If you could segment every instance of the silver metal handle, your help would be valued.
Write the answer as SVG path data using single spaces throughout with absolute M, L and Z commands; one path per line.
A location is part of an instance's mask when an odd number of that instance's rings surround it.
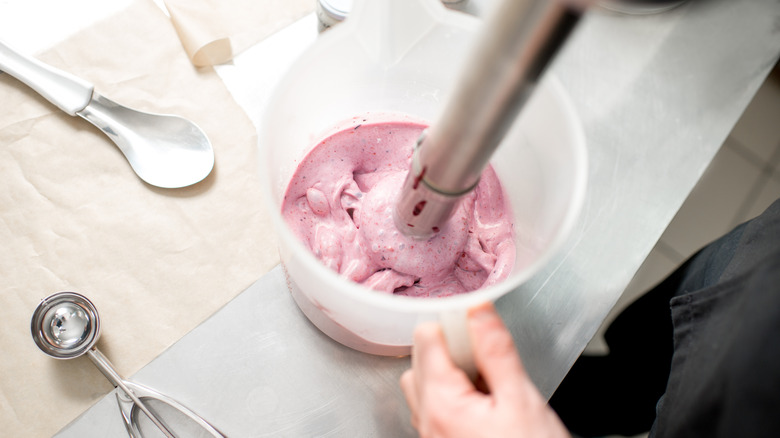
M 31 57 L 22 54 L 0 41 L 0 69 L 27 85 L 69 115 L 74 116 L 88 105 L 92 97 L 93 85 L 87 81 L 43 63 Z
M 450 216 L 460 198 L 474 188 L 490 158 L 532 93 L 547 66 L 565 41 L 581 15 L 580 7 L 564 0 L 504 0 L 485 24 L 472 54 L 439 120 L 432 125 L 418 144 L 413 157 L 412 167 L 397 202 L 394 215 L 397 227 L 406 234 L 423 239 L 435 234 Z
M 108 379 L 113 385 L 121 389 L 143 413 L 147 415 L 154 425 L 158 427 L 167 438 L 176 438 L 156 415 L 152 412 L 128 386 L 122 377 L 118 373 L 106 356 L 94 347 L 87 352 L 88 356 L 97 367 Z
M 224 438 L 223 434 L 203 418 L 185 406 L 175 400 L 148 387 L 129 381 L 124 382 L 131 391 L 140 398 L 148 400 L 152 399 L 163 403 L 176 410 L 187 417 L 201 428 L 205 432 L 215 438 Z M 116 396 L 127 431 L 132 438 L 142 438 L 142 433 L 137 422 L 133 414 L 133 410 L 136 405 L 132 400 L 117 392 Z

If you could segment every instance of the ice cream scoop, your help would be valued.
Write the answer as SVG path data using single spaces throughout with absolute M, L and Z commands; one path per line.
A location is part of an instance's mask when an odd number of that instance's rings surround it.
M 124 379 L 116 370 L 108 359 L 95 346 L 100 333 L 100 319 L 96 308 L 92 302 L 82 295 L 74 292 L 59 292 L 44 298 L 34 311 L 31 322 L 31 331 L 34 342 L 46 354 L 57 359 L 72 359 L 86 354 L 115 387 L 119 387 L 123 394 L 117 393 L 117 398 L 128 433 L 133 438 L 140 437 L 141 433 L 138 424 L 138 415 L 134 408 L 140 409 L 165 436 L 171 438 L 176 436 L 147 405 L 143 400 L 155 400 L 163 403 L 182 413 L 198 426 L 198 431 L 212 437 L 224 437 L 216 429 L 192 411 L 175 401 L 149 388 Z
M 437 233 L 449 218 L 462 197 L 474 189 L 491 156 L 532 94 L 544 71 L 570 33 L 581 15 L 582 2 L 559 0 L 504 0 L 483 26 L 483 31 L 440 117 L 423 135 L 417 143 L 411 166 L 394 210 L 395 225 L 405 234 L 424 240 Z
M 98 128 L 113 141 L 124 155 L 137 175 L 148 184 L 164 188 L 179 188 L 194 184 L 204 179 L 212 170 L 214 163 L 214 154 L 212 146 L 205 133 L 191 121 L 176 115 L 152 114 L 125 107 L 95 92 L 92 84 L 63 71 L 56 69 L 37 60 L 17 52 L 0 41 L 0 69 L 26 84 L 69 115 L 82 117 Z

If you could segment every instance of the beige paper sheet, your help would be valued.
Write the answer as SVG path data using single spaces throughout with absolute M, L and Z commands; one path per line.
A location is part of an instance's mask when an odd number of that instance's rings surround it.
M 197 66 L 215 65 L 226 62 L 244 50 L 261 40 L 314 10 L 316 0 L 164 0 L 172 22 L 191 61 Z
M 30 314 L 43 297 L 56 291 L 71 290 L 86 294 L 97 306 L 101 316 L 102 336 L 98 346 L 126 377 L 134 373 L 278 263 L 276 245 L 261 200 L 256 172 L 255 130 L 211 68 L 196 69 L 186 55 L 168 18 L 149 0 L 136 0 L 127 10 L 74 36 L 38 58 L 95 83 L 97 91 L 118 102 L 140 110 L 184 115 L 199 124 L 211 139 L 217 160 L 212 174 L 199 184 L 183 189 L 159 189 L 141 182 L 112 142 L 86 121 L 66 115 L 8 75 L 0 74 L 0 306 L 3 310 L 0 344 L 0 435 L 11 437 L 50 437 L 113 388 L 85 356 L 68 362 L 49 358 L 37 349 L 30 336 Z

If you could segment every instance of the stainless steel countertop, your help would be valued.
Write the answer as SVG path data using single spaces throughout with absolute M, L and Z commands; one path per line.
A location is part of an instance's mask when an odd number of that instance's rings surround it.
M 589 186 L 584 210 L 571 239 L 544 271 L 496 304 L 511 329 L 529 373 L 544 395 L 549 397 L 587 344 L 702 174 L 779 56 L 780 50 L 780 8 L 775 0 L 692 0 L 677 9 L 653 16 L 625 16 L 594 9 L 588 14 L 553 68 L 571 97 L 584 125 L 589 152 Z M 397 379 L 409 365 L 408 358 L 377 357 L 353 351 L 330 340 L 309 323 L 290 298 L 281 269 L 277 267 L 132 377 L 135 381 L 169 394 L 208 419 L 228 436 L 367 436 L 390 437 L 415 436 Z M 286 67 L 316 36 L 316 21 L 312 15 L 267 40 L 217 71 L 253 120 L 259 120 L 265 98 Z M 113 393 L 108 395 L 58 434 L 59 437 L 126 436 Z

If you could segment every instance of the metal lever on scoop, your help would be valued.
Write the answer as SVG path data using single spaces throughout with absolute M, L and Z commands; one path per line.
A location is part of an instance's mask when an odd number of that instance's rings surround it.
M 412 159 L 412 165 L 395 206 L 394 217 L 397 228 L 407 235 L 420 239 L 426 239 L 437 233 L 450 217 L 460 199 L 476 186 L 483 170 L 519 112 L 528 100 L 546 68 L 566 39 L 577 22 L 586 1 L 558 0 L 504 0 L 486 23 L 473 52 L 440 119 L 427 130 L 419 140 Z
M 128 386 L 126 381 L 121 377 L 108 359 L 96 348 L 92 347 L 86 354 L 90 359 L 104 375 L 114 386 L 119 388 L 152 422 L 167 438 L 176 438 L 172 433 L 162 422 Z M 128 426 L 128 431 L 133 431 Z

